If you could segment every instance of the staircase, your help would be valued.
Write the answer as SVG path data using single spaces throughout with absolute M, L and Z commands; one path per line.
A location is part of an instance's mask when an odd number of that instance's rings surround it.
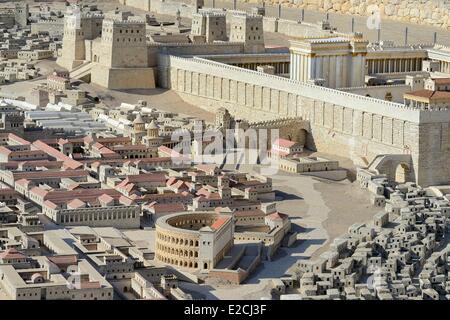
M 87 82 L 90 82 L 92 67 L 92 63 L 88 61 L 75 68 L 70 71 L 70 78 L 77 79 Z

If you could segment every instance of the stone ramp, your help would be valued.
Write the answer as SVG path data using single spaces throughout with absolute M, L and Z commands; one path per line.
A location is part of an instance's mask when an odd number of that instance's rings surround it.
M 91 77 L 92 67 L 92 63 L 90 62 L 86 62 L 70 71 L 70 78 L 77 79 L 87 82 L 89 82 Z

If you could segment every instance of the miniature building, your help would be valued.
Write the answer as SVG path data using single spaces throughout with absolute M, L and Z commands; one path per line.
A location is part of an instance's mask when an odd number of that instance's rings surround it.
M 258 15 L 248 15 L 250 14 L 236 12 L 232 15 L 230 25 L 230 42 L 243 42 L 245 45 L 245 53 L 260 53 L 265 51 L 263 29 L 263 17 Z
M 290 77 L 291 79 L 305 82 L 316 79 L 324 79 L 324 86 L 332 88 L 356 87 L 364 85 L 365 75 L 365 62 L 368 42 L 358 38 L 352 39 L 336 37 L 335 38 L 315 39 L 307 39 L 300 41 L 291 41 L 290 52 L 291 52 Z
M 193 14 L 192 19 L 192 23 L 191 34 L 196 42 L 200 37 L 204 37 L 206 43 L 210 43 L 216 41 L 227 41 L 226 26 L 226 14 L 221 12 L 211 11 L 204 11 L 202 10 L 197 13 Z
M 214 268 L 215 266 L 233 246 L 233 234 L 234 228 L 231 216 L 225 216 L 208 213 L 178 213 L 166 216 L 157 220 L 156 225 L 156 259 L 164 263 L 181 267 L 208 270 Z

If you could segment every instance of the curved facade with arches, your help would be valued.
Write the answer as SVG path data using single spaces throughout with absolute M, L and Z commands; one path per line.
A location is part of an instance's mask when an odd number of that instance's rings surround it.
M 233 241 L 234 225 L 232 216 L 215 214 L 207 211 L 207 213 L 176 213 L 159 218 L 156 223 L 156 259 L 161 262 L 175 266 L 180 267 L 196 269 L 211 269 L 218 263 L 233 245 Z

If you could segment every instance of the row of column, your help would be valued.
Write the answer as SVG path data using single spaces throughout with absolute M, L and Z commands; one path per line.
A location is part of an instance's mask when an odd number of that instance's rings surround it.
M 256 71 L 258 66 L 269 65 L 274 66 L 275 68 L 275 74 L 285 74 L 289 73 L 289 67 L 290 63 L 288 62 L 277 62 L 273 63 L 241 63 L 235 64 L 236 66 L 247 69 Z
M 450 73 L 450 63 L 446 61 L 440 61 L 440 72 L 446 73 Z
M 92 221 L 109 220 L 124 219 L 128 219 L 135 218 L 136 214 L 134 211 L 130 212 L 119 211 L 115 212 L 110 210 L 106 211 L 98 212 L 84 213 L 80 212 L 71 214 L 62 214 L 60 218 L 62 223 L 83 222 Z
M 368 59 L 368 74 L 383 73 L 403 72 L 420 71 L 422 67 L 422 58 L 402 58 L 400 59 L 394 58 L 392 59 Z
M 310 70 L 311 64 L 311 59 L 309 55 L 296 53 L 290 53 L 290 79 L 305 82 L 311 78 L 311 74 Z
M 174 258 L 170 258 L 164 255 L 157 254 L 156 256 L 158 260 L 168 264 L 175 265 L 182 267 L 191 268 L 198 268 L 198 264 L 197 262 L 184 260 Z

